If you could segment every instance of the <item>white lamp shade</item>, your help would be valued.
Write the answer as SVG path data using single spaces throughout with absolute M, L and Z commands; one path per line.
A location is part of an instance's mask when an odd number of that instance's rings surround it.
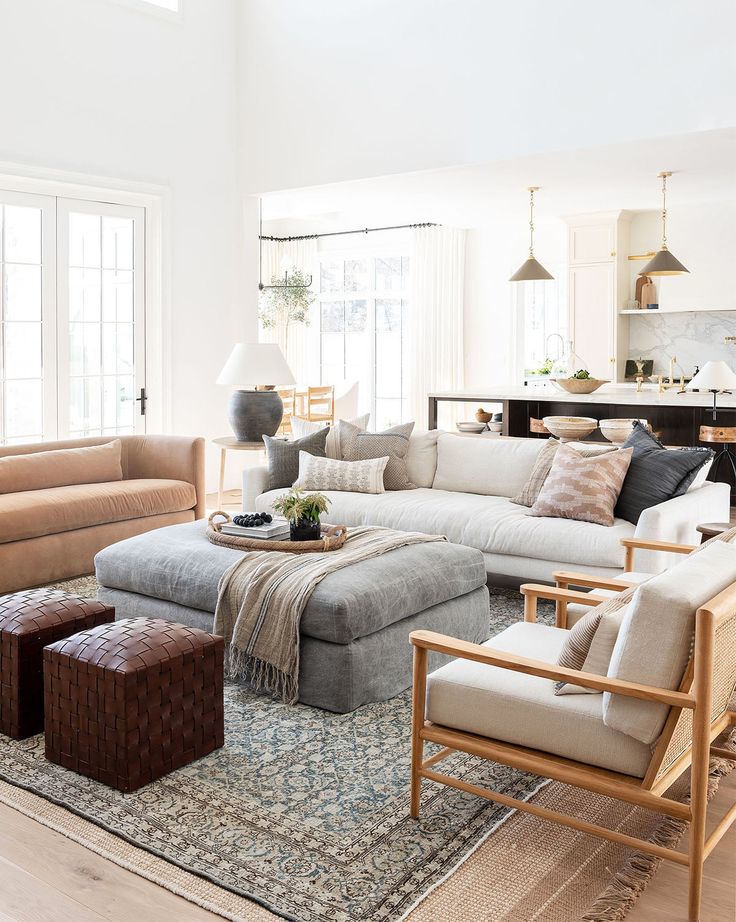
M 217 380 L 217 384 L 240 388 L 267 385 L 294 385 L 296 381 L 278 344 L 262 343 L 236 343 Z
M 687 389 L 711 390 L 719 391 L 736 389 L 736 374 L 725 361 L 708 361 L 686 386 Z

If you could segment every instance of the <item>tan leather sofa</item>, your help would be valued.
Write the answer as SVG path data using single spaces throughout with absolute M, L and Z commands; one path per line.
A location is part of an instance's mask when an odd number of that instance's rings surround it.
M 204 439 L 163 435 L 92 437 L 90 438 L 0 447 L 0 468 L 5 458 L 28 456 L 26 463 L 20 457 L 12 462 L 11 476 L 0 477 L 0 594 L 94 572 L 93 556 L 101 549 L 120 540 L 161 527 L 202 518 L 205 512 L 204 464 Z M 108 445 L 119 438 L 121 444 L 116 476 L 106 481 L 86 483 L 83 472 L 85 453 L 37 457 L 44 452 Z M 89 478 L 98 481 L 110 467 L 90 466 Z M 55 463 L 43 465 L 50 458 Z

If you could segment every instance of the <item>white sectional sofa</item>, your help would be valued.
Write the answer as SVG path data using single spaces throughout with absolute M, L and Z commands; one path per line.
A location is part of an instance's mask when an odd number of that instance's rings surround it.
M 366 524 L 445 535 L 450 541 L 482 550 L 490 579 L 550 580 L 554 571 L 572 567 L 579 572 L 613 576 L 621 572 L 625 560 L 620 538 L 637 537 L 697 544 L 696 525 L 710 521 L 729 521 L 729 486 L 705 481 L 703 471 L 686 494 L 645 510 L 636 526 L 618 518 L 611 527 L 565 519 L 532 517 L 528 508 L 510 502 L 527 480 L 544 440 L 460 436 L 435 430 L 412 434 L 407 461 L 409 477 L 418 489 L 373 495 L 348 492 L 326 492 L 332 504 L 326 519 L 331 523 L 353 526 Z M 269 490 L 269 474 L 264 466 L 244 471 L 243 511 L 268 511 L 283 489 Z M 660 572 L 673 562 L 668 555 L 639 551 L 636 570 L 651 573 Z

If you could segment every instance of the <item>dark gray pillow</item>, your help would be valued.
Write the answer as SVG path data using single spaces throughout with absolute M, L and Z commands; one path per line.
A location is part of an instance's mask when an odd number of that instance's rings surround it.
M 645 509 L 687 492 L 699 469 L 713 457 L 713 451 L 705 448 L 666 449 L 662 443 L 637 420 L 633 426 L 632 433 L 622 447 L 633 449 L 632 459 L 614 512 L 615 516 L 637 524 L 641 514 Z
M 304 451 L 312 455 L 320 457 L 326 457 L 326 440 L 330 428 L 325 428 L 296 440 L 288 441 L 263 435 L 263 439 L 266 449 L 270 482 L 269 489 L 277 489 L 287 487 L 291 487 L 298 478 L 299 472 L 299 452 Z

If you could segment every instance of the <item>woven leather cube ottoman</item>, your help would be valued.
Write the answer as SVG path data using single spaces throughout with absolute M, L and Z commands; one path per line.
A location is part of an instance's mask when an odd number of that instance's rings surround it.
M 44 675 L 46 730 L 46 758 L 124 792 L 132 791 L 224 745 L 223 669 L 224 638 L 167 621 L 140 618 L 126 619 L 84 631 L 44 649 Z
M 76 597 L 60 591 L 47 589 L 34 589 L 0 597 L 0 732 L 18 740 L 43 731 L 44 724 L 43 683 L 43 647 L 87 628 L 114 621 L 115 608 L 98 601 Z

